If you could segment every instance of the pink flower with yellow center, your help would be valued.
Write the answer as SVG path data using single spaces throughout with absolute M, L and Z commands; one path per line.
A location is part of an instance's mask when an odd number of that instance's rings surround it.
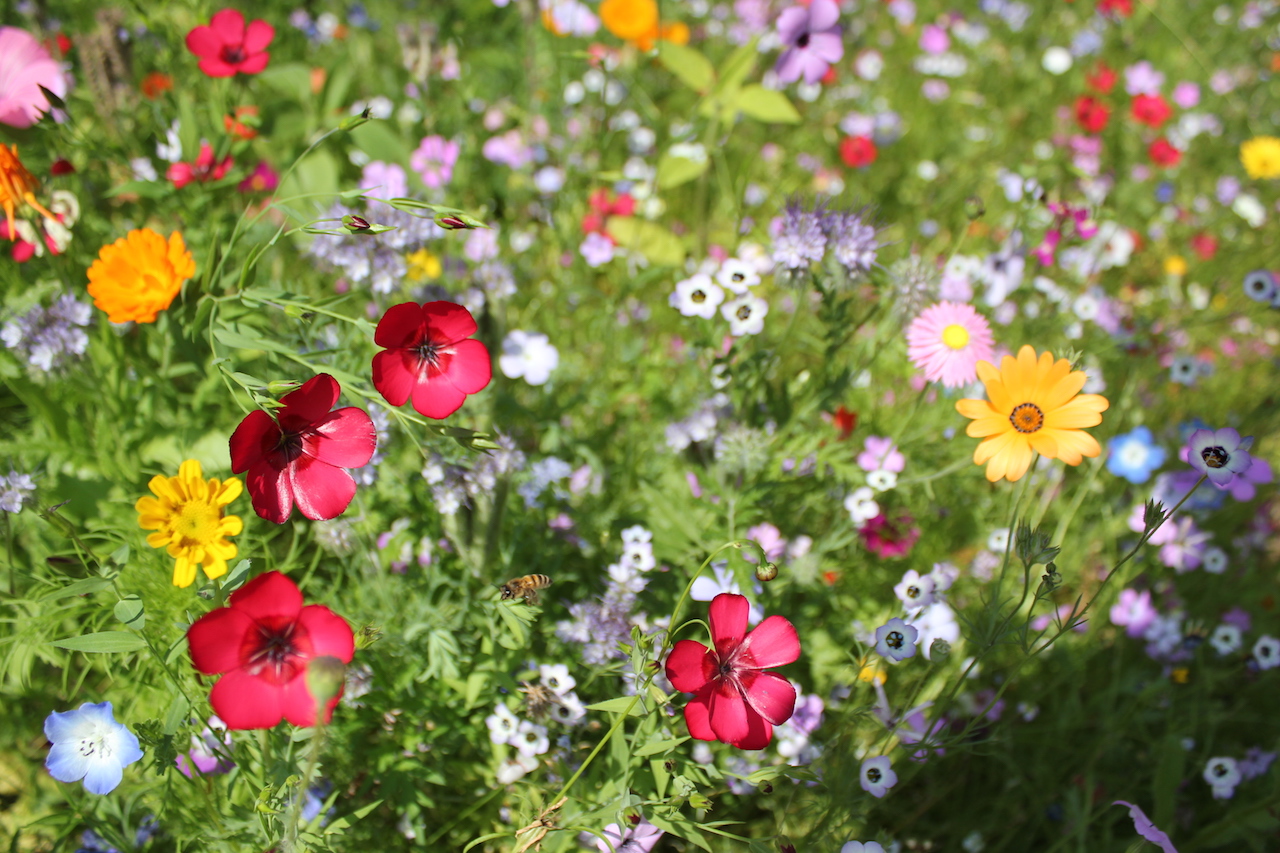
M 978 361 L 991 361 L 993 357 L 993 338 L 987 320 L 969 304 L 943 301 L 924 310 L 910 325 L 907 331 L 908 357 L 916 367 L 923 371 L 929 382 L 940 382 L 948 388 L 962 387 L 976 381 Z

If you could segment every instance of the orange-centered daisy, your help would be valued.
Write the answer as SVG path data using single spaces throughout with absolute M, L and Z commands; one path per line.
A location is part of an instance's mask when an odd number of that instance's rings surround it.
M 985 438 L 974 452 L 974 464 L 987 464 L 986 477 L 992 483 L 1004 478 L 1015 482 L 1026 473 L 1036 453 L 1075 466 L 1086 457 L 1097 457 L 1102 452 L 1098 442 L 1081 429 L 1101 424 L 1101 413 L 1109 407 L 1108 399 L 1096 394 L 1078 394 L 1088 378 L 1084 372 L 1071 370 L 1070 361 L 1062 359 L 1055 360 L 1049 351 L 1038 355 L 1033 347 L 1025 344 L 1016 357 L 1004 356 L 999 369 L 986 360 L 977 363 L 977 374 L 986 387 L 988 400 L 963 399 L 956 402 L 957 411 L 972 420 L 966 431 L 969 436 Z

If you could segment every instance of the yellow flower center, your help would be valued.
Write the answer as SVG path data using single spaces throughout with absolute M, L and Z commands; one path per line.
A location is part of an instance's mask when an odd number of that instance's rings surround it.
M 1044 424 L 1044 413 L 1037 405 L 1027 402 L 1015 407 L 1010 415 L 1009 419 L 1014 428 L 1021 433 L 1032 433 L 1041 429 Z
M 217 506 L 206 501 L 186 501 L 179 505 L 173 521 L 173 534 L 180 540 L 182 547 L 205 546 L 218 539 L 218 528 L 223 514 Z
M 951 324 L 944 329 L 942 337 L 943 343 L 949 348 L 953 350 L 959 350 L 964 348 L 968 343 L 970 339 L 969 331 L 963 326 L 958 324 Z

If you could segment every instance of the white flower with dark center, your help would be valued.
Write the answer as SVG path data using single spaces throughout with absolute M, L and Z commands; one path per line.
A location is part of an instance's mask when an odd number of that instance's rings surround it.
M 894 587 L 894 591 L 907 610 L 913 610 L 925 607 L 933 603 L 935 599 L 935 582 L 932 575 L 921 576 L 916 570 L 908 570 L 904 575 L 899 584 Z
M 1222 574 L 1226 569 L 1228 565 L 1228 558 L 1224 550 L 1215 546 L 1205 549 L 1201 556 L 1201 561 L 1202 567 L 1208 572 L 1214 574 Z
M 562 664 L 544 664 L 539 667 L 540 676 L 542 684 L 559 696 L 564 696 L 573 690 L 576 686 L 576 679 L 570 674 L 566 665 Z
M 1232 797 L 1235 788 L 1240 782 L 1242 777 L 1235 759 L 1228 757 L 1213 757 L 1207 762 L 1203 775 L 1204 780 L 1211 785 L 1215 799 L 1228 799 Z
M 746 293 L 750 288 L 760 283 L 761 279 L 753 263 L 739 258 L 730 258 L 723 263 L 716 275 L 716 281 L 721 285 L 736 294 Z
M 897 783 L 897 775 L 891 768 L 891 760 L 886 756 L 865 759 L 862 763 L 860 774 L 860 785 L 862 789 L 877 798 L 881 798 Z
M 495 707 L 495 713 L 486 717 L 485 722 L 489 730 L 491 742 L 495 744 L 503 744 L 508 742 L 512 736 L 516 733 L 519 721 L 504 704 L 498 703 Z
M 878 492 L 888 491 L 897 485 L 897 473 L 882 469 L 870 472 L 866 476 L 866 482 L 869 487 Z
M 912 657 L 916 654 L 917 629 L 900 618 L 895 617 L 875 630 L 875 649 L 879 654 L 896 662 Z
M 544 334 L 527 332 L 522 330 L 512 330 L 505 338 L 502 345 L 502 353 L 499 359 L 499 367 L 505 376 L 513 379 L 522 378 L 530 385 L 541 385 L 546 383 L 559 362 L 559 353 Z
M 1209 642 L 1219 654 L 1225 656 L 1233 653 L 1241 648 L 1243 643 L 1240 627 L 1230 624 L 1220 624 L 1214 631 L 1210 638 Z
M 652 544 L 648 542 L 631 542 L 624 546 L 621 562 L 636 571 L 643 572 L 649 571 L 657 565 L 653 552 Z
M 558 696 L 549 709 L 550 716 L 557 721 L 565 725 L 576 725 L 585 718 L 586 709 L 575 693 L 570 692 L 562 696 Z
M 1256 641 L 1252 651 L 1253 656 L 1260 669 L 1267 670 L 1280 666 L 1280 641 L 1268 635 L 1264 635 Z
M 540 755 L 548 751 L 550 745 L 546 727 L 540 725 L 524 719 L 519 724 L 516 732 L 509 741 L 524 757 L 531 757 Z
M 626 544 L 639 543 L 651 543 L 653 535 L 651 531 L 641 525 L 633 525 L 633 526 L 623 529 L 620 534 L 621 541 Z
M 684 316 L 710 319 L 714 317 L 717 309 L 725 298 L 724 290 L 713 281 L 710 276 L 704 273 L 700 273 L 678 282 L 674 291 L 669 298 L 669 304 Z
M 855 490 L 844 499 L 844 507 L 850 514 L 851 520 L 855 526 L 860 527 L 880 514 L 880 507 L 874 499 L 874 492 L 870 487 L 864 486 Z
M 1249 452 L 1253 442 L 1253 436 L 1242 437 L 1233 428 L 1223 428 L 1218 430 L 1198 429 L 1190 435 L 1188 463 L 1196 470 L 1205 475 L 1217 489 L 1225 489 L 1238 474 L 1242 474 L 1252 466 L 1252 458 Z
M 746 293 L 720 307 L 721 315 L 730 322 L 730 334 L 734 336 L 755 335 L 762 331 L 764 319 L 768 312 L 769 308 L 766 302 L 750 293 Z
M 518 755 L 513 758 L 507 758 L 500 765 L 496 774 L 496 779 L 499 784 L 506 785 L 512 784 L 537 768 L 539 763 L 536 758 Z

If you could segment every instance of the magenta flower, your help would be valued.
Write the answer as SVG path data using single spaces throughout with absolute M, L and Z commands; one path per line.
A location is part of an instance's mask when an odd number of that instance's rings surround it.
M 840 9 L 834 0 L 814 0 L 808 7 L 796 6 L 784 10 L 777 19 L 777 29 L 783 43 L 788 46 L 778 60 L 775 70 L 781 83 L 791 83 L 803 77 L 806 83 L 814 84 L 820 81 L 831 65 L 843 58 L 843 46 L 840 27 L 837 23 Z
M 944 301 L 927 308 L 911 322 L 906 333 L 909 358 L 916 367 L 924 372 L 926 380 L 941 383 L 948 388 L 958 388 L 976 381 L 976 366 L 979 361 L 993 361 L 993 337 L 987 319 L 968 304 Z
M 340 396 L 340 384 L 330 375 L 321 373 L 283 397 L 274 418 L 259 408 L 249 413 L 230 436 L 230 451 L 233 473 L 247 473 L 246 484 L 255 511 L 265 519 L 281 525 L 289 518 L 295 502 L 303 515 L 313 520 L 329 520 L 343 513 L 355 495 L 356 483 L 346 469 L 367 465 L 376 448 L 376 429 L 367 413 L 352 406 L 330 411 Z
M 1189 451 L 1188 462 L 1194 469 L 1207 476 L 1210 482 L 1220 490 L 1225 490 L 1238 475 L 1247 472 L 1252 465 L 1252 457 L 1247 451 L 1252 447 L 1253 436 L 1243 437 L 1233 428 L 1223 428 L 1218 430 L 1198 429 L 1191 434 L 1188 445 Z
M 713 649 L 693 640 L 680 640 L 667 658 L 665 671 L 675 689 L 696 694 L 685 707 L 685 719 L 691 736 L 700 740 L 718 740 L 745 750 L 761 749 L 769 744 L 774 726 L 784 723 L 793 715 L 797 691 L 785 677 L 765 669 L 791 663 L 799 658 L 802 649 L 795 627 L 785 618 L 774 614 L 748 633 L 749 600 L 739 594 L 721 593 L 710 603 L 709 618 Z
M 411 156 L 410 163 L 412 167 L 420 176 L 423 182 L 428 188 L 437 189 L 446 185 L 451 181 L 453 169 L 459 155 L 460 147 L 457 142 L 446 140 L 438 135 L 423 137 L 418 147 Z
M 66 80 L 58 63 L 32 34 L 18 28 L 0 26 L 0 124 L 21 128 L 29 127 L 38 121 L 42 114 L 50 109 L 50 105 L 40 86 L 61 97 L 66 95 Z

